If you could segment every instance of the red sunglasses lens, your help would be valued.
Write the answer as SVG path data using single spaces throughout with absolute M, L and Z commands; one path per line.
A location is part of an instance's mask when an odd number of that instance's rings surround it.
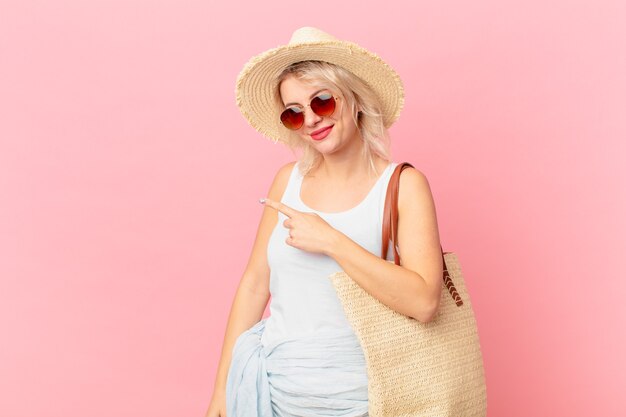
M 310 106 L 313 111 L 318 115 L 323 117 L 330 116 L 334 112 L 335 108 L 335 101 L 333 96 L 329 94 L 324 94 L 314 98 L 311 102 Z
M 303 125 L 304 121 L 304 112 L 293 108 L 289 108 L 282 112 L 280 118 L 284 126 L 292 130 L 297 130 Z

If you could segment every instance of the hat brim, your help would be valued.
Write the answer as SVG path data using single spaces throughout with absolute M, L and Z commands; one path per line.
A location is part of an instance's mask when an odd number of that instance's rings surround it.
M 280 124 L 274 112 L 275 107 L 273 92 L 276 86 L 271 83 L 286 67 L 296 62 L 307 60 L 318 60 L 332 63 L 347 69 L 367 83 L 378 97 L 382 107 L 384 125 L 387 129 L 397 120 L 404 104 L 404 91 L 402 81 L 397 73 L 377 55 L 352 42 L 338 41 L 322 41 L 280 46 L 266 51 L 252 58 L 247 62 L 237 78 L 235 93 L 238 107 L 250 125 L 266 137 L 274 141 L 283 141 L 289 131 Z

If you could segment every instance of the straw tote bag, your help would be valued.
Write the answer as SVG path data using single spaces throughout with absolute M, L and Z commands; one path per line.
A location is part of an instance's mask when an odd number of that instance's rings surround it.
M 456 254 L 442 251 L 443 261 L 443 286 L 440 305 L 435 318 L 426 324 L 392 310 L 369 294 L 342 270 L 329 276 L 341 302 L 346 315 L 361 344 L 367 364 L 369 412 L 369 417 L 486 417 L 487 398 L 482 357 L 476 323 L 470 299 Z M 397 243 L 397 203 L 400 172 L 411 164 L 406 162 L 398 164 L 391 177 L 386 196 L 383 225 L 382 258 L 386 259 L 390 233 L 393 245 L 395 264 L 400 265 Z

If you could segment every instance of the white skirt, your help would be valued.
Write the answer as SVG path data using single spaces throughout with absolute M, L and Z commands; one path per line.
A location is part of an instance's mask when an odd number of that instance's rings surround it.
M 267 319 L 263 319 L 239 336 L 234 345 L 226 384 L 227 407 L 227 417 L 319 417 L 323 416 L 344 417 L 368 417 L 368 401 L 366 363 L 360 344 L 353 333 L 329 336 L 317 336 L 284 340 L 264 347 L 260 341 Z

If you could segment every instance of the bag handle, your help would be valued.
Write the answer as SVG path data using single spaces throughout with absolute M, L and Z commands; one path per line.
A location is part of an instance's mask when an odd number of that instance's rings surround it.
M 386 260 L 386 256 L 388 251 L 389 241 L 391 240 L 393 244 L 394 258 L 395 265 L 400 265 L 400 259 L 398 251 L 397 233 L 398 221 L 398 205 L 399 183 L 401 171 L 408 167 L 415 168 L 409 162 L 402 162 L 397 165 L 390 178 L 387 190 L 383 218 L 382 245 L 382 250 L 381 257 Z M 458 307 L 464 304 L 454 285 L 449 275 L 444 256 L 446 252 L 443 252 L 442 246 L 440 245 L 443 263 L 443 278 L 444 284 Z

